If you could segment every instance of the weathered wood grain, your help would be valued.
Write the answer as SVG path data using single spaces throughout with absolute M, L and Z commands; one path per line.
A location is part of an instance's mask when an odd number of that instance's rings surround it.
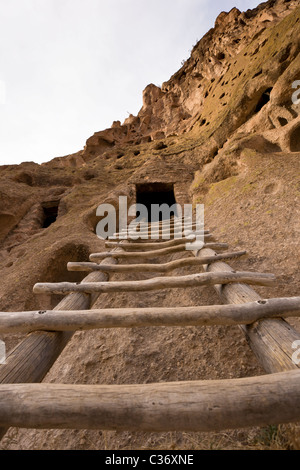
M 185 244 L 180 244 L 178 245 L 169 247 L 157 250 L 151 250 L 140 252 L 113 252 L 115 251 L 110 252 L 92 253 L 89 258 L 91 261 L 100 260 L 109 257 L 121 259 L 128 258 L 126 259 L 133 258 L 153 258 L 158 256 L 167 255 L 179 252 L 185 250 Z M 215 243 L 211 242 L 203 244 L 205 247 L 210 248 L 214 250 L 225 250 L 228 248 L 228 244 L 224 243 Z M 187 251 L 191 253 L 191 250 Z
M 122 248 L 125 250 L 139 249 L 141 250 L 151 248 L 149 249 L 154 249 L 165 248 L 171 246 L 184 244 L 193 242 L 196 239 L 195 235 L 191 235 L 189 238 L 185 237 L 181 238 L 173 239 L 161 242 L 155 242 L 146 243 L 148 242 L 143 243 L 137 242 L 138 243 L 130 242 L 122 244 Z M 106 241 L 105 246 L 109 248 L 114 248 L 120 246 L 120 242 Z M 204 241 L 208 241 L 213 237 L 212 234 L 204 234 Z
M 41 382 L 63 350 L 73 335 L 73 332 L 56 332 L 40 331 L 28 334 L 26 338 L 22 341 L 7 355 L 5 363 L 0 365 L 0 383 L 16 383 Z M 62 310 L 87 309 L 91 307 L 96 300 L 99 294 L 95 293 L 91 295 L 83 293 L 72 293 L 66 297 L 58 304 L 54 310 L 58 311 Z M 97 271 L 89 274 L 82 280 L 86 283 L 100 281 L 105 283 L 109 278 L 107 273 Z M 117 260 L 113 258 L 104 260 L 105 264 L 116 264 Z M 0 429 L 0 439 L 1 439 L 8 429 Z M 121 248 L 116 249 L 121 251 Z
M 211 380 L 146 384 L 136 385 L 83 385 L 61 384 L 10 384 L 0 385 L 0 426 L 12 426 L 37 429 L 62 428 L 114 430 L 121 431 L 125 430 L 155 432 L 172 431 L 199 431 L 206 432 L 255 426 L 266 426 L 300 421 L 300 370 L 260 376 L 225 380 Z
M 66 265 L 69 271 L 101 271 L 118 273 L 125 272 L 160 272 L 162 273 L 169 272 L 175 269 L 186 267 L 198 266 L 212 262 L 216 260 L 233 259 L 246 255 L 247 251 L 235 252 L 223 253 L 218 255 L 202 258 L 190 258 L 190 257 L 159 264 L 149 263 L 108 265 L 103 263 L 99 264 L 91 262 L 70 262 Z
M 300 333 L 297 331 L 283 319 L 266 319 L 254 323 L 248 326 L 240 326 L 245 334 L 248 342 L 252 350 L 260 363 L 266 372 L 272 373 L 299 368 L 300 364 L 296 364 L 293 360 L 294 351 L 293 346 L 294 341 L 300 340 Z M 226 304 L 241 304 L 254 301 L 262 300 L 258 293 L 250 286 L 244 283 L 233 283 L 231 284 L 214 286 L 222 302 Z M 232 269 L 228 264 L 221 261 L 217 261 L 204 266 L 205 272 L 230 272 Z M 198 252 L 193 253 L 197 256 L 202 257 L 212 256 L 216 253 L 213 250 L 204 248 Z
M 132 281 L 93 282 L 76 284 L 67 282 L 55 283 L 39 283 L 35 284 L 33 289 L 34 293 L 39 294 L 51 293 L 54 294 L 68 294 L 74 292 L 79 292 L 88 294 L 106 292 L 113 292 L 146 291 L 159 289 L 176 288 L 194 287 L 206 285 L 225 284 L 235 282 L 245 282 L 249 284 L 268 286 L 274 285 L 276 279 L 273 274 L 266 273 L 238 272 L 224 272 L 204 273 L 181 276 L 163 276 L 144 280 Z
M 300 316 L 300 296 L 290 298 L 279 298 L 264 300 L 237 305 L 220 305 L 185 307 L 125 308 L 92 309 L 90 310 L 48 311 L 0 312 L 0 333 L 27 332 L 37 330 L 60 331 L 67 331 L 84 330 L 100 328 L 124 328 L 158 326 L 180 326 L 233 325 L 249 324 L 265 318 Z

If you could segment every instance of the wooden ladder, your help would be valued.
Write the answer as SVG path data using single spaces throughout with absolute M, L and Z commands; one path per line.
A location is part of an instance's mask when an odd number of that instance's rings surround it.
M 250 285 L 271 286 L 276 280 L 273 274 L 234 271 L 225 261 L 245 255 L 245 251 L 227 252 L 228 244 L 214 242 L 211 232 L 203 230 L 204 245 L 193 251 L 186 251 L 186 243 L 192 240 L 182 235 L 181 222 L 173 219 L 170 223 L 172 236 L 168 241 L 163 240 L 167 232 L 165 222 L 147 225 L 140 235 L 155 234 L 157 241 L 132 241 L 133 234 L 127 231 L 116 234 L 117 241 L 107 241 L 106 246 L 112 251 L 91 254 L 89 262 L 68 262 L 68 270 L 90 272 L 81 283 L 39 283 L 34 286 L 34 293 L 53 293 L 66 294 L 63 299 L 52 311 L 0 312 L 0 333 L 28 332 L 28 336 L 7 356 L 5 364 L 0 365 L 0 436 L 2 437 L 10 426 L 41 429 L 60 428 L 149 431 L 214 431 L 244 427 L 295 422 L 300 421 L 300 367 L 294 359 L 294 344 L 300 344 L 300 334 L 285 321 L 285 317 L 300 316 L 300 297 L 262 299 Z M 238 325 L 244 333 L 251 348 L 266 371 L 262 376 L 223 380 L 209 380 L 126 385 L 81 385 L 40 383 L 77 329 L 158 326 L 190 326 L 194 325 Z M 183 307 L 92 309 L 93 305 L 102 292 L 148 291 L 156 289 L 193 287 L 213 284 L 223 305 Z M 134 281 L 109 281 L 109 273 L 146 273 L 163 273 L 158 277 Z M 185 251 L 187 256 L 171 262 L 155 264 L 146 261 L 150 259 Z M 200 266 L 203 272 L 179 276 L 167 276 L 173 269 Z M 134 264 L 118 263 L 122 260 L 133 259 L 141 262 Z

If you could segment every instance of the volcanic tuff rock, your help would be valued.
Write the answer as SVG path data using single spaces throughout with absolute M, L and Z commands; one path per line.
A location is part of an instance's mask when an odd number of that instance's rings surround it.
M 160 87 L 151 84 L 143 91 L 143 105 L 137 116 L 130 115 L 123 123 L 115 121 L 111 128 L 97 132 L 87 140 L 85 147 L 74 154 L 55 158 L 41 166 L 32 162 L 0 167 L 0 309 L 4 311 L 55 307 L 60 296 L 38 297 L 33 295 L 32 288 L 37 281 L 80 281 L 84 274 L 67 272 L 67 261 L 87 261 L 90 252 L 105 250 L 104 243 L 95 236 L 97 205 L 106 202 L 117 205 L 119 195 L 126 195 L 134 203 L 136 185 L 143 183 L 173 183 L 176 200 L 180 203 L 203 203 L 205 207 L 205 222 L 218 240 L 228 242 L 232 249 L 248 249 L 249 257 L 235 262 L 237 269 L 275 272 L 279 281 L 276 288 L 259 288 L 258 292 L 265 297 L 298 295 L 296 288 L 300 281 L 298 253 L 300 169 L 300 103 L 292 99 L 293 83 L 300 79 L 300 9 L 296 0 L 271 0 L 243 13 L 234 7 L 229 13 L 221 12 L 213 28 L 193 47 L 190 56 L 176 73 Z M 135 329 L 76 333 L 47 376 L 46 381 L 81 383 L 130 383 L 248 376 L 263 373 L 239 330 L 213 327 L 151 329 Z M 175 433 L 171 436 L 164 434 L 119 433 L 11 430 L 2 441 L 3 448 L 146 448 L 211 448 L 216 445 L 228 448 L 242 448 L 260 440 L 261 429 L 206 436 Z M 96 307 L 214 304 L 219 301 L 213 289 L 176 289 L 170 294 L 164 291 L 148 296 L 138 294 L 102 295 Z M 19 336 L 2 336 L 10 349 L 20 340 Z M 288 446 L 299 449 L 299 438 L 295 434 Z M 182 254 L 175 254 L 165 260 L 178 259 Z
M 252 77 L 247 77 L 248 87 L 236 103 L 236 112 L 240 106 L 241 111 L 229 128 L 226 114 L 222 120 L 226 128 L 226 137 L 249 118 L 268 82 L 272 86 L 298 52 L 300 39 L 291 31 L 292 38 L 283 45 L 279 43 L 278 51 L 273 49 L 269 61 L 265 62 L 266 57 L 263 48 L 268 49 L 268 41 L 275 43 L 277 38 L 269 38 L 269 24 L 278 24 L 299 3 L 295 1 L 286 2 L 281 0 L 267 2 L 252 10 L 241 12 L 235 7 L 228 13 L 222 12 L 216 20 L 215 25 L 193 48 L 190 57 L 174 75 L 160 87 L 153 84 L 148 85 L 143 92 L 143 105 L 137 116 L 130 115 L 122 124 L 116 121 L 110 129 L 98 132 L 88 139 L 83 154 L 83 158 L 101 154 L 115 145 L 138 144 L 174 135 L 179 135 L 192 129 L 200 123 L 207 125 L 212 116 L 208 111 L 207 102 L 211 102 L 210 97 L 216 98 L 216 106 L 227 106 L 227 101 L 232 93 L 231 87 L 244 85 L 245 71 L 250 64 L 254 67 Z M 243 61 L 238 54 L 244 49 Z M 239 61 L 239 67 L 235 66 Z

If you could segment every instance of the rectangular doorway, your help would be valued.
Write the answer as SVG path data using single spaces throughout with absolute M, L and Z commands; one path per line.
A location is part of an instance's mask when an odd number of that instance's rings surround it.
M 177 203 L 176 202 L 174 191 L 174 183 L 143 183 L 139 184 L 136 184 L 136 204 L 143 204 L 147 208 L 148 214 L 148 222 L 154 222 L 175 217 L 177 216 L 177 211 L 176 206 L 173 208 L 176 210 L 168 211 L 160 211 L 156 216 L 151 209 L 152 205 L 159 205 L 166 204 L 169 208 Z M 151 214 L 155 216 L 151 218 Z

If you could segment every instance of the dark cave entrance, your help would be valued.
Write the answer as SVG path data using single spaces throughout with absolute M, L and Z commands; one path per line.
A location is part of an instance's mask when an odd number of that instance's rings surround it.
M 59 201 L 53 201 L 51 202 L 47 202 L 42 204 L 43 212 L 43 217 L 42 228 L 47 228 L 53 223 L 56 221 L 58 214 Z
M 258 113 L 270 100 L 270 94 L 272 90 L 272 86 L 271 88 L 266 89 L 262 94 L 258 102 L 254 111 L 254 113 Z
M 164 211 L 164 210 L 154 213 L 152 205 L 159 205 L 166 204 L 169 208 L 175 204 L 176 202 L 174 191 L 174 183 L 145 183 L 141 184 L 136 184 L 136 204 L 143 204 L 147 208 L 148 214 L 148 218 L 147 222 L 154 222 L 168 219 L 177 216 L 177 211 L 176 206 L 171 210 L 173 211 L 168 210 Z M 137 216 L 140 214 L 137 210 Z

